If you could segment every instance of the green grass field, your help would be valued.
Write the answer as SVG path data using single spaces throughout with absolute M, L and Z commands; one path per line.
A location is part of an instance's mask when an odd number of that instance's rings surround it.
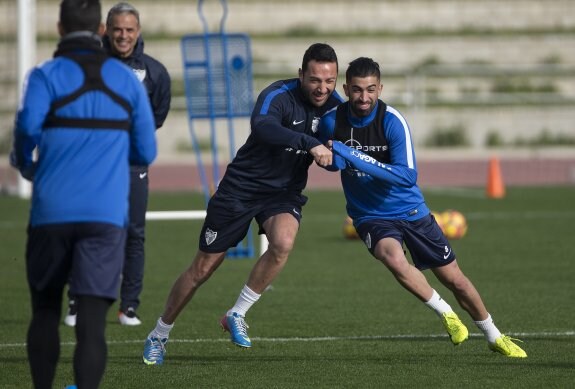
M 426 272 L 433 286 L 452 304 L 472 333 L 469 340 L 457 348 L 452 346 L 435 314 L 402 289 L 382 265 L 371 258 L 361 242 L 342 239 L 341 229 L 344 218 L 344 202 L 341 192 L 310 192 L 298 240 L 286 268 L 247 316 L 254 348 L 245 350 L 233 346 L 219 328 L 218 319 L 233 303 L 246 280 L 254 259 L 228 260 L 199 291 L 175 324 L 163 367 L 147 367 L 141 362 L 142 342 L 157 320 L 174 279 L 189 263 L 196 249 L 200 221 L 148 221 L 146 277 L 140 312 L 144 325 L 133 328 L 121 327 L 115 319 L 116 304 L 110 312 L 107 330 L 109 360 L 101 388 L 328 388 L 434 387 L 443 388 L 572 388 L 575 381 L 575 315 L 573 310 L 575 275 L 573 240 L 575 231 L 575 188 L 511 188 L 504 200 L 485 200 L 482 190 L 426 191 L 428 206 L 438 212 L 452 207 L 465 213 L 469 226 L 467 237 L 453 242 L 460 266 L 474 282 L 501 331 L 521 339 L 529 357 L 522 360 L 509 359 L 491 352 L 468 316 L 455 303 L 453 297 Z M 0 388 L 31 388 L 25 345 L 25 338 L 30 312 L 25 273 L 24 249 L 28 202 L 8 197 L 0 197 L 0 248 L 2 267 L 0 274 L 0 364 Z M 152 194 L 150 210 L 203 209 L 201 196 L 186 194 Z M 73 330 L 61 325 L 61 356 L 54 389 L 72 383 Z

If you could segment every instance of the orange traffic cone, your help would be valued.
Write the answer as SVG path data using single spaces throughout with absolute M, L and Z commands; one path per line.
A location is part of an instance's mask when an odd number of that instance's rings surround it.
M 492 198 L 499 199 L 505 197 L 505 189 L 500 168 L 499 159 L 494 157 L 490 159 L 489 164 L 488 176 L 487 181 L 486 194 L 488 198 Z

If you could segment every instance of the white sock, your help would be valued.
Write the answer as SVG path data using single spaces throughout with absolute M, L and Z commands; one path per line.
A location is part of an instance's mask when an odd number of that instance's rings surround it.
M 483 332 L 486 338 L 489 343 L 494 343 L 496 339 L 500 337 L 501 333 L 495 325 L 490 314 L 489 314 L 488 318 L 482 321 L 475 321 L 475 323 L 479 329 Z
M 157 322 L 155 329 L 149 334 L 160 339 L 165 339 L 169 338 L 169 334 L 174 325 L 174 324 L 169 325 L 163 322 L 161 317 L 160 317 Z
M 454 312 L 453 311 L 449 304 L 444 300 L 441 297 L 435 290 L 433 290 L 433 294 L 431 298 L 426 302 L 425 303 L 427 306 L 434 310 L 437 315 L 441 317 L 443 313 L 452 312 Z
M 256 293 L 252 290 L 245 284 L 235 304 L 228 312 L 228 314 L 235 312 L 241 316 L 245 317 L 246 314 L 253 304 L 258 301 L 261 295 Z

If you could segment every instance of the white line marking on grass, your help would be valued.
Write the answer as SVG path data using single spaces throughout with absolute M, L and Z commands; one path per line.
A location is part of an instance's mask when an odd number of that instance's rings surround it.
M 409 334 L 387 335 L 359 336 L 344 336 L 340 337 L 336 336 L 314 337 L 280 337 L 276 338 L 264 337 L 252 337 L 251 339 L 255 341 L 276 343 L 293 342 L 314 342 L 368 340 L 400 340 L 404 339 L 408 340 L 412 339 L 421 340 L 439 338 L 447 338 L 447 334 L 444 333 L 440 334 Z M 525 332 L 513 333 L 505 333 L 509 336 L 523 338 L 541 338 L 571 337 L 575 336 L 575 331 L 567 331 L 563 332 L 547 332 L 529 333 Z M 229 342 L 229 338 L 178 339 L 169 339 L 169 343 L 212 343 Z M 108 340 L 106 344 L 111 345 L 139 344 L 143 345 L 144 339 L 136 340 Z M 9 343 L 5 344 L 0 344 L 0 348 L 21 348 L 26 346 L 26 343 Z M 477 333 L 470 333 L 469 337 L 479 338 L 483 337 L 483 334 Z M 76 342 L 62 342 L 60 346 L 74 346 Z

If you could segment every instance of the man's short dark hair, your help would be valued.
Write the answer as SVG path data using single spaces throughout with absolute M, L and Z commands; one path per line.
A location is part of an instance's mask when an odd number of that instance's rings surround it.
M 348 67 L 346 71 L 346 82 L 350 84 L 352 77 L 366 78 L 364 77 L 374 76 L 378 79 L 380 79 L 380 71 L 379 64 L 370 58 L 364 57 L 360 57 L 350 62 Z
M 338 63 L 337 56 L 334 49 L 330 45 L 322 43 L 315 43 L 308 48 L 304 54 L 301 68 L 303 73 L 307 70 L 307 66 L 310 61 L 314 60 L 318 62 L 327 62 L 336 64 L 336 70 Z
M 139 27 L 140 23 L 140 19 L 138 10 L 130 4 L 126 2 L 120 2 L 113 6 L 108 12 L 106 22 L 106 28 L 112 28 L 112 21 L 114 16 L 124 13 L 128 13 L 133 15 L 136 19 Z
M 69 33 L 77 31 L 89 31 L 94 33 L 98 32 L 101 21 L 101 5 L 99 0 L 63 0 L 60 4 L 60 22 L 61 26 L 66 33 Z

